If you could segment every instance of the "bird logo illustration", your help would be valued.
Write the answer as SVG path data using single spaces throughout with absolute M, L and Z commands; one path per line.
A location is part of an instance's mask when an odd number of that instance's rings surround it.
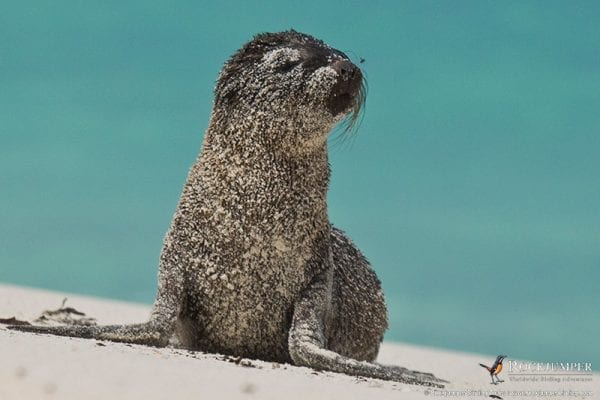
M 487 370 L 490 374 L 492 380 L 491 384 L 496 384 L 500 382 L 504 382 L 505 381 L 499 379 L 498 375 L 502 371 L 503 365 L 503 360 L 508 356 L 502 355 L 498 355 L 492 367 L 489 367 L 483 364 L 479 364 L 479 365 Z M 496 378 L 496 381 L 494 381 L 494 378 Z

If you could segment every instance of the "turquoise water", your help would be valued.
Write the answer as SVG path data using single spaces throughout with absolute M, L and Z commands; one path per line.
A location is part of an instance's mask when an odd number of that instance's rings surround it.
M 356 2 L 221 2 L 106 2 L 69 2 L 2 5 L 0 24 L 0 281 L 150 303 L 155 291 L 157 257 L 188 169 L 197 154 L 209 115 L 214 81 L 224 60 L 256 32 L 293 28 L 313 34 L 358 59 L 368 78 L 369 92 L 364 120 L 353 140 L 332 148 L 331 220 L 347 231 L 368 256 L 383 281 L 390 309 L 391 326 L 387 339 L 494 354 L 553 361 L 587 360 L 600 363 L 600 101 L 600 8 L 597 2 Z

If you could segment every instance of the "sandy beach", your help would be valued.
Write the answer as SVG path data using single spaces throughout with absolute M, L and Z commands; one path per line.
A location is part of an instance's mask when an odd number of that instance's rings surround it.
M 507 363 L 500 377 L 505 381 L 497 385 L 491 385 L 489 376 L 479 363 L 490 365 L 496 356 L 465 353 L 398 343 L 383 343 L 378 361 L 433 373 L 450 382 L 443 390 L 355 377 L 287 365 L 170 348 L 157 348 L 81 339 L 39 335 L 10 331 L 0 324 L 0 400 L 52 399 L 189 399 L 194 398 L 249 399 L 423 399 L 435 397 L 444 398 L 488 398 L 493 395 L 503 398 L 600 398 L 600 375 L 574 371 L 568 376 L 562 371 L 558 374 L 526 374 L 522 371 L 509 371 Z M 101 324 L 145 321 L 149 312 L 149 306 L 0 284 L 0 317 L 32 321 L 44 311 L 59 308 L 64 298 L 68 298 L 67 305 L 94 317 Z

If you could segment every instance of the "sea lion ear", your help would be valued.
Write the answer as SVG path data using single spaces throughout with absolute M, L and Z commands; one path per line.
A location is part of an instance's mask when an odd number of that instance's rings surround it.
M 239 94 L 239 87 L 235 84 L 237 76 L 246 73 L 249 66 L 260 61 L 266 52 L 275 47 L 277 42 L 274 37 L 278 34 L 267 33 L 263 33 L 255 36 L 252 40 L 248 42 L 230 57 L 223 67 L 215 88 L 215 104 L 220 105 L 235 105 Z

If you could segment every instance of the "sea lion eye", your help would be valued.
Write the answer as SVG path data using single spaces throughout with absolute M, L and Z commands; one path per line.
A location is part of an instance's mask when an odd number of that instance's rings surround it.
M 293 69 L 296 66 L 300 64 L 300 60 L 288 60 L 275 68 L 275 72 L 280 73 L 286 73 Z

